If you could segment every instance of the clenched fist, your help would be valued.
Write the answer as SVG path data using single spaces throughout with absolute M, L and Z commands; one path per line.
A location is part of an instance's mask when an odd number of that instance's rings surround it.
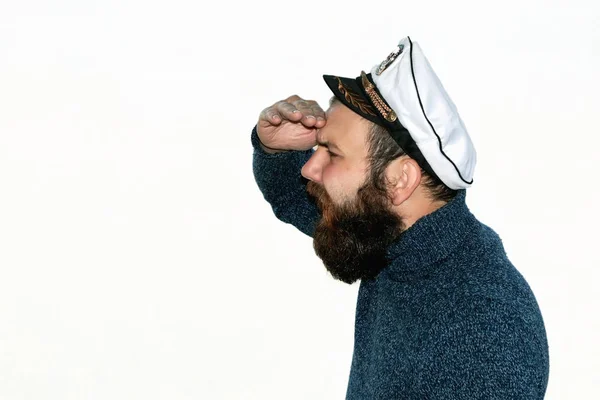
M 289 150 L 308 150 L 316 145 L 316 130 L 326 125 L 326 118 L 325 113 L 315 100 L 305 100 L 296 95 L 293 95 L 266 108 L 261 112 L 257 126 L 257 132 L 260 140 L 265 147 L 267 147 L 266 151 L 273 152 Z

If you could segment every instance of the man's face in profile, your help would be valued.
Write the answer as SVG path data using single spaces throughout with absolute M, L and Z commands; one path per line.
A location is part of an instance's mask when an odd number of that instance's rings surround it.
M 388 263 L 385 256 L 387 247 L 402 232 L 403 226 L 401 218 L 391 210 L 391 203 L 385 194 L 374 187 L 369 171 L 368 150 L 367 146 L 371 123 L 342 104 L 338 103 L 327 109 L 327 123 L 317 134 L 319 146 L 311 158 L 302 168 L 302 175 L 311 181 L 307 183 L 307 191 L 314 198 L 323 215 L 313 235 L 315 252 L 321 258 L 329 272 L 336 278 L 347 283 L 352 283 L 359 279 L 373 279 Z

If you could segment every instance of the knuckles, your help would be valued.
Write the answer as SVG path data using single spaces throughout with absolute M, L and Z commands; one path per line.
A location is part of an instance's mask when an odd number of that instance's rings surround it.
M 324 113 L 322 109 L 315 100 L 306 100 L 302 98 L 296 94 L 294 94 L 283 100 L 281 100 L 263 110 L 260 115 L 262 119 L 263 118 L 267 119 L 272 115 L 278 113 L 278 109 L 282 111 L 293 107 L 294 109 L 311 109 L 313 113 L 322 116 Z M 311 110 L 304 110 L 309 111 Z

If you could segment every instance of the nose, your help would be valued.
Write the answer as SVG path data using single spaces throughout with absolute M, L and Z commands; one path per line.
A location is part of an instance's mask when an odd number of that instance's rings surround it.
M 308 179 L 317 183 L 322 183 L 322 172 L 326 162 L 326 150 L 319 147 L 317 149 L 310 158 L 304 165 L 301 170 L 302 176 Z

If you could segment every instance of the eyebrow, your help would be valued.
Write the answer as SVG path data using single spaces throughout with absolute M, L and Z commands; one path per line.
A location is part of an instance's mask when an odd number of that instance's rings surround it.
M 326 141 L 322 140 L 321 136 L 318 133 L 316 139 L 318 145 L 321 146 L 327 147 L 328 148 L 332 148 L 336 150 L 341 153 L 342 153 L 342 151 L 336 144 Z

